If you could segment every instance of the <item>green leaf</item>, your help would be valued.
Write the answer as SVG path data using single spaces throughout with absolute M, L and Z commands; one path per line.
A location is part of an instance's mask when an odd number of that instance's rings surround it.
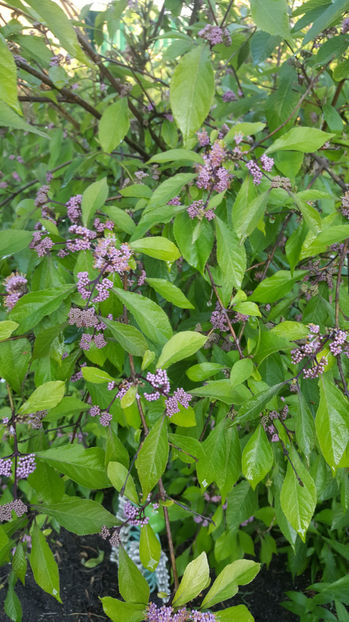
M 267 149 L 265 153 L 271 153 L 271 152 L 287 150 L 294 151 L 299 151 L 305 153 L 316 151 L 334 136 L 334 134 L 328 133 L 325 132 L 316 128 L 305 127 L 303 126 L 299 126 L 291 129 L 279 138 Z
M 197 425 L 194 408 L 190 407 L 186 408 L 177 401 L 177 405 L 180 411 L 171 416 L 171 423 L 178 425 L 182 427 L 193 427 Z
M 113 381 L 114 379 L 105 371 L 95 367 L 83 367 L 81 371 L 84 379 L 89 382 L 97 384 L 101 384 Z
M 148 343 L 142 333 L 138 329 L 131 325 L 118 322 L 103 318 L 103 322 L 107 325 L 116 341 L 123 347 L 125 351 L 135 356 L 143 356 L 149 349 Z
M 258 225 L 264 214 L 267 204 L 268 192 L 265 192 L 256 196 L 255 188 L 250 177 L 247 177 L 244 181 L 238 193 L 232 209 L 232 220 L 234 231 L 238 237 L 243 239 L 250 235 Z
M 234 424 L 238 423 L 243 424 L 252 421 L 259 416 L 259 415 L 275 395 L 277 395 L 284 383 L 279 383 L 260 393 L 256 395 L 245 403 L 243 405 L 239 410 L 238 415 L 234 419 Z
M 147 604 L 149 599 L 150 590 L 147 582 L 140 571 L 132 560 L 130 559 L 122 545 L 119 546 L 119 560 L 118 579 L 119 591 L 124 600 L 133 603 L 142 603 Z
M 328 227 L 318 234 L 316 238 L 311 240 L 309 245 L 306 240 L 304 243 L 300 255 L 299 260 L 301 260 L 311 256 L 319 254 L 326 251 L 328 247 L 335 243 L 341 242 L 342 241 L 349 237 L 349 225 L 337 225 Z
M 254 618 L 249 611 L 245 605 L 236 605 L 238 606 L 233 606 L 223 610 L 214 613 L 216 617 L 219 622 L 231 622 L 232 620 L 240 622 L 254 622 Z
M 22 384 L 28 369 L 29 362 L 31 358 L 31 349 L 30 342 L 26 339 L 21 339 L 17 340 L 0 342 L 0 376 L 5 379 L 16 392 L 20 393 L 22 389 Z
M 21 542 L 17 542 L 16 549 L 12 561 L 12 568 L 15 574 L 21 581 L 24 586 L 25 580 L 27 569 L 27 562 L 26 557 L 24 551 L 23 545 Z
M 163 345 L 172 335 L 172 329 L 166 314 L 155 302 L 141 295 L 116 288 L 113 288 L 113 291 L 130 312 L 145 335 L 147 337 L 156 344 Z
M 282 486 L 280 496 L 281 508 L 290 524 L 297 532 L 304 543 L 305 535 L 308 528 L 316 506 L 316 487 L 311 476 L 302 463 L 293 447 L 290 447 L 289 451 L 293 466 L 296 470 L 304 486 L 301 486 L 290 463 L 288 461 L 286 476 Z
M 31 330 L 46 316 L 51 314 L 58 309 L 70 293 L 75 289 L 75 285 L 66 285 L 53 289 L 45 289 L 26 294 L 19 299 L 11 313 L 11 319 L 19 323 L 18 332 L 24 333 Z
M 67 476 L 75 482 L 92 490 L 96 490 L 106 488 L 110 486 L 108 478 L 105 471 L 104 456 L 104 452 L 102 448 L 98 447 L 84 448 L 83 446 L 74 443 L 57 447 L 52 447 L 46 450 L 37 452 L 36 454 L 38 458 Z
M 21 603 L 14 589 L 17 580 L 14 572 L 10 572 L 8 579 L 8 588 L 6 596 L 4 603 L 4 610 L 7 616 L 14 622 L 22 622 L 22 608 Z
M 198 382 L 202 381 L 214 375 L 215 375 L 224 369 L 224 365 L 217 363 L 203 362 L 205 363 L 200 363 L 192 366 L 186 370 L 186 374 L 191 381 Z
M 161 416 L 151 429 L 145 439 L 137 457 L 135 463 L 140 483 L 142 487 L 143 497 L 145 499 L 158 482 L 165 470 L 168 458 L 168 452 L 167 425 L 164 418 Z
M 13 129 L 17 129 L 36 134 L 44 138 L 50 139 L 50 137 L 45 133 L 33 126 L 28 123 L 11 108 L 6 104 L 3 101 L 0 108 L 0 126 L 8 127 Z
M 174 607 L 181 607 L 198 596 L 200 592 L 206 588 L 210 584 L 209 567 L 206 554 L 207 553 L 203 552 L 200 555 L 186 566 L 181 582 L 176 592 L 172 603 Z
M 240 243 L 237 237 L 233 232 L 221 219 L 216 216 L 215 220 L 216 228 L 216 245 L 217 261 L 223 275 L 223 280 L 222 295 L 224 304 L 228 304 L 232 293 L 232 288 L 240 289 L 246 270 L 246 256 L 244 244 Z
M 246 380 L 252 375 L 254 368 L 252 360 L 246 358 L 236 362 L 233 366 L 231 370 L 230 377 L 230 381 L 233 386 L 242 384 Z
M 305 45 L 312 40 L 323 31 L 331 25 L 340 19 L 344 11 L 348 10 L 348 4 L 347 0 L 335 0 L 331 5 L 321 12 L 319 17 L 315 20 L 312 26 L 305 35 L 302 45 Z
M 55 407 L 63 398 L 65 390 L 65 383 L 62 381 L 50 381 L 43 384 L 36 389 L 34 391 L 28 399 L 19 409 L 19 414 L 24 414 L 33 413 L 40 410 L 48 410 Z
M 258 307 L 255 303 L 247 301 L 245 301 L 237 303 L 234 307 L 234 310 L 241 313 L 249 316 L 260 317 L 261 317 L 261 314 Z
M 78 535 L 84 535 L 95 534 L 99 532 L 103 525 L 110 527 L 115 526 L 118 522 L 114 515 L 109 512 L 99 503 L 89 499 L 84 499 L 77 497 L 65 496 L 62 501 L 56 504 L 44 505 L 35 504 L 32 507 L 42 514 L 46 514 L 55 518 L 60 525 L 69 531 Z
M 89 185 L 83 193 L 81 202 L 82 216 L 83 225 L 87 226 L 92 219 L 96 211 L 102 208 L 108 196 L 108 186 L 106 177 L 103 178 Z
M 163 163 L 181 161 L 186 161 L 184 160 L 195 162 L 200 164 L 204 164 L 204 160 L 200 154 L 186 149 L 173 149 L 154 155 L 148 162 L 148 164 L 156 162 L 157 163 Z
M 298 404 L 295 426 L 296 437 L 298 445 L 301 450 L 308 459 L 315 444 L 315 426 L 313 416 L 306 400 L 302 392 L 298 390 Z
M 21 110 L 17 95 L 17 71 L 15 62 L 12 54 L 8 48 L 4 37 L 0 34 L 0 99 L 17 112 L 22 115 Z
M 46 592 L 54 597 L 58 602 L 62 603 L 59 592 L 59 573 L 57 563 L 51 551 L 43 534 L 35 523 L 31 534 L 32 540 L 32 546 L 30 556 L 30 564 L 36 583 Z
M 4 258 L 8 256 L 11 256 L 19 252 L 28 247 L 32 239 L 32 234 L 30 231 L 26 231 L 17 229 L 3 229 L 0 233 L 0 257 Z
M 290 271 L 280 270 L 272 275 L 271 277 L 266 278 L 260 283 L 258 285 L 249 299 L 257 302 L 268 303 L 274 302 L 279 299 L 292 290 L 294 286 L 307 272 L 306 270 L 302 270 L 294 271 L 293 276 Z
M 186 213 L 181 213 L 176 216 L 173 230 L 176 241 L 185 260 L 203 274 L 206 263 L 211 253 L 214 241 L 214 232 L 211 224 L 205 219 L 198 223 L 194 220 L 191 220 Z
M 144 211 L 144 214 L 155 208 L 166 205 L 170 199 L 179 194 L 183 187 L 185 185 L 191 181 L 195 176 L 195 174 L 187 173 L 179 173 L 172 176 L 161 183 L 157 187 L 151 196 L 151 198 L 147 207 Z
M 348 401 L 341 391 L 337 388 L 330 374 L 326 374 L 319 377 L 320 400 L 315 421 L 316 433 L 323 456 L 334 473 L 339 464 L 347 446 L 349 439 L 349 426 Z
M 124 231 L 130 235 L 134 232 L 136 226 L 134 222 L 127 212 L 115 206 L 109 206 L 103 208 L 103 212 L 110 217 L 113 222 L 123 231 Z
M 159 540 L 156 536 L 152 528 L 149 524 L 141 526 L 139 553 L 140 553 L 140 559 L 144 567 L 151 572 L 154 572 L 159 562 L 161 554 L 161 545 Z
M 104 111 L 98 125 L 98 137 L 104 152 L 109 153 L 113 151 L 121 142 L 124 138 L 129 130 L 130 124 L 128 113 L 128 107 L 127 98 L 121 98 L 116 102 L 108 106 Z
M 169 281 L 165 279 L 151 278 L 146 278 L 146 282 L 158 293 L 164 298 L 176 306 L 180 308 L 189 309 L 194 309 L 194 307 L 179 288 Z
M 182 57 L 173 74 L 170 86 L 170 98 L 171 108 L 176 122 L 182 132 L 185 140 L 189 138 L 195 131 L 199 130 L 210 110 L 214 94 L 214 75 L 211 63 L 209 48 L 205 45 L 201 45 L 194 48 Z
M 288 6 L 286 0 L 250 0 L 252 18 L 259 29 L 272 35 L 279 35 L 286 39 L 290 36 L 290 31 L 288 19 Z
M 2 341 L 8 339 L 18 326 L 18 323 L 8 320 L 4 320 L 6 321 L 0 321 L 0 341 Z
M 305 338 L 309 333 L 309 329 L 303 324 L 299 322 L 291 321 L 284 321 L 272 328 L 270 332 L 274 335 L 286 338 L 292 341 Z
M 225 144 L 229 144 L 235 141 L 235 137 L 237 134 L 241 134 L 244 136 L 250 136 L 258 133 L 264 129 L 266 125 L 265 123 L 257 122 L 241 122 L 243 123 L 238 123 L 232 127 L 223 139 Z
M 209 435 L 202 445 L 205 456 L 196 464 L 198 480 L 203 488 L 213 481 L 217 483 L 223 500 L 239 478 L 241 471 L 241 451 L 239 438 L 236 429 L 224 420 L 222 420 Z
M 260 570 L 260 564 L 251 560 L 244 559 L 240 560 L 237 560 L 228 565 L 220 572 L 209 591 L 206 595 L 201 605 L 202 610 L 212 607 L 216 604 L 224 601 L 234 596 L 238 590 L 238 585 L 245 585 L 249 583 L 253 580 Z
M 181 360 L 189 357 L 196 353 L 205 343 L 207 339 L 207 336 L 193 331 L 183 331 L 175 334 L 164 346 L 157 362 L 157 367 L 165 368 Z
M 259 482 L 263 480 L 265 476 L 272 468 L 274 458 L 272 448 L 262 425 L 260 424 L 249 439 L 242 453 L 242 472 L 244 476 L 249 482 L 254 490 Z
M 164 237 L 147 237 L 130 242 L 130 246 L 134 251 L 143 253 L 154 258 L 172 262 L 180 257 L 180 252 L 174 243 Z
M 104 597 L 99 599 L 101 600 L 104 612 L 113 622 L 143 622 L 145 614 L 145 609 L 144 605 L 127 603 L 111 597 Z
M 128 469 L 122 464 L 119 462 L 113 461 L 109 462 L 107 470 L 108 477 L 116 490 L 120 492 L 125 482 L 127 476 L 127 481 L 125 489 L 124 495 L 134 503 L 138 505 L 139 501 L 138 496 L 133 478 L 130 474 L 128 476 Z
M 128 408 L 135 402 L 137 394 L 138 389 L 136 385 L 131 385 L 124 395 L 121 398 L 120 403 L 122 408 L 124 409 Z
M 64 49 L 74 58 L 80 61 L 82 64 L 90 66 L 90 62 L 81 48 L 72 24 L 62 9 L 56 4 L 50 0 L 28 0 L 28 4 L 33 8 L 35 12 L 41 19 L 40 19 L 57 38 Z
M 219 400 L 226 404 L 230 405 L 234 403 L 239 404 L 244 402 L 250 394 L 247 388 L 241 385 L 233 388 L 230 381 L 231 380 L 221 380 L 209 381 L 202 386 L 191 390 L 191 394 L 203 397 L 209 397 L 214 400 Z

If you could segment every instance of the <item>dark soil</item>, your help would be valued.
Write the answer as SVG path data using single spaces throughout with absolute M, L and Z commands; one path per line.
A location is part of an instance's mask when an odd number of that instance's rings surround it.
M 19 581 L 15 587 L 23 609 L 23 622 L 98 622 L 98 620 L 108 620 L 103 611 L 99 598 L 105 596 L 117 597 L 117 565 L 109 561 L 110 546 L 98 536 L 78 537 L 62 529 L 60 535 L 51 540 L 51 547 L 55 552 L 60 571 L 60 591 L 63 604 L 58 603 L 55 599 L 41 590 L 34 581 L 29 565 L 25 587 Z M 274 557 L 268 570 L 264 567 L 251 584 L 241 588 L 232 601 L 224 603 L 225 607 L 243 603 L 247 605 L 255 618 L 255 622 L 297 622 L 298 617 L 283 609 L 279 603 L 286 599 L 285 591 L 296 589 L 304 589 L 310 582 L 304 577 L 299 577 L 293 586 L 291 575 L 286 570 L 284 556 Z M 0 569 L 0 622 L 9 622 L 9 618 L 3 612 L 3 603 L 7 592 L 6 578 L 9 567 Z M 97 557 L 100 550 L 105 550 L 104 562 L 94 568 L 86 568 L 80 561 Z

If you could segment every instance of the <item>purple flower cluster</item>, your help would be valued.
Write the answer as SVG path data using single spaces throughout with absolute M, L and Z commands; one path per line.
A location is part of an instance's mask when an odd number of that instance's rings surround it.
M 226 28 L 222 28 L 215 25 L 208 24 L 198 32 L 198 36 L 204 39 L 209 42 L 211 46 L 213 46 L 218 44 L 223 43 L 227 46 L 231 45 L 231 37 L 229 32 Z
M 4 305 L 9 311 L 13 308 L 19 299 L 26 291 L 27 279 L 22 275 L 16 272 L 10 275 L 4 280 L 4 284 L 6 292 L 6 295 L 4 299 Z
M 0 522 L 11 521 L 12 515 L 12 511 L 16 512 L 17 517 L 21 517 L 27 511 L 27 507 L 20 499 L 16 499 L 16 500 L 0 506 Z
M 27 455 L 19 457 L 17 465 L 16 474 L 18 479 L 23 479 L 27 478 L 30 474 L 34 472 L 36 468 L 35 458 L 35 454 L 27 454 Z
M 342 353 L 349 357 L 349 351 L 348 332 L 340 329 L 330 329 L 327 335 L 321 335 L 319 326 L 314 324 L 308 324 L 309 332 L 306 343 L 291 351 L 291 359 L 293 364 L 299 364 L 304 358 L 309 358 L 312 364 L 310 368 L 303 369 L 303 374 L 305 378 L 316 378 L 324 372 L 327 364 L 327 359 L 323 356 L 319 362 L 315 356 L 322 350 L 325 343 L 329 341 L 329 347 L 331 352 L 335 357 Z
M 179 196 L 176 196 L 169 200 L 167 204 L 176 206 L 181 205 L 181 201 Z
M 206 164 L 198 166 L 198 176 L 196 184 L 198 188 L 208 190 L 213 189 L 218 192 L 224 192 L 227 188 L 228 190 L 232 177 L 231 173 L 221 165 L 227 154 L 224 147 L 220 141 L 216 141 L 212 147 L 210 152 L 203 156 L 205 163 Z
M 30 243 L 29 247 L 36 251 L 39 257 L 43 257 L 43 256 L 47 255 L 53 246 L 53 242 L 49 236 L 41 237 L 45 235 L 42 231 L 36 230 L 33 234 L 32 242 Z
M 144 393 L 144 397 L 149 401 L 154 401 L 160 398 L 161 393 L 167 395 L 170 391 L 170 383 L 167 374 L 166 370 L 159 368 L 154 374 L 150 372 L 147 373 L 146 380 L 150 383 L 152 387 L 156 389 L 161 389 L 151 393 Z
M 99 233 L 104 233 L 105 229 L 112 231 L 114 227 L 114 223 L 110 220 L 107 220 L 105 223 L 101 222 L 99 218 L 95 218 L 94 223 L 94 229 Z
M 115 237 L 114 235 L 98 240 L 98 242 L 94 252 L 94 267 L 98 269 L 102 269 L 106 272 L 117 273 L 121 274 L 124 272 L 129 270 L 129 260 L 132 255 L 132 251 L 128 244 L 126 243 L 121 244 L 120 249 L 115 248 Z
M 80 328 L 83 327 L 96 327 L 99 321 L 95 314 L 95 309 L 92 307 L 83 310 L 76 307 L 77 308 L 71 308 L 69 314 L 69 324 L 74 325 Z
M 143 526 L 149 523 L 149 518 L 144 515 L 143 509 L 136 506 L 132 503 L 126 500 L 124 507 L 124 513 L 128 524 L 135 526 Z
M 252 522 L 253 522 L 254 518 L 253 514 L 252 516 L 251 516 L 240 524 L 240 527 L 244 527 L 248 524 Z
M 47 185 L 43 185 L 45 186 L 40 187 L 36 195 L 36 197 L 34 203 L 36 207 L 40 207 L 49 201 L 48 196 L 49 186 Z
M 11 477 L 12 473 L 12 461 L 9 457 L 9 459 L 4 459 L 0 458 L 0 476 L 9 477 Z
M 207 132 L 205 128 L 203 128 L 203 129 L 197 132 L 196 133 L 198 140 L 200 146 L 202 147 L 206 146 L 210 144 L 210 140 Z
M 266 154 L 263 154 L 260 159 L 261 161 L 262 167 L 266 172 L 270 172 L 272 169 L 274 165 L 274 161 L 273 158 L 268 157 Z
M 107 427 L 112 419 L 112 415 L 107 411 L 105 411 L 101 412 L 100 406 L 96 405 L 90 408 L 89 413 L 92 417 L 94 417 L 99 416 L 99 420 L 102 426 Z
M 216 622 L 216 618 L 214 614 L 207 612 L 203 613 L 195 610 L 190 611 L 185 608 L 181 608 L 175 613 L 172 606 L 158 606 L 154 603 L 150 603 L 148 606 L 145 620 L 149 622 L 190 622 L 188 621 L 197 622 Z
M 175 390 L 174 395 L 167 399 L 165 403 L 166 407 L 166 416 L 171 417 L 180 411 L 178 404 L 182 405 L 184 408 L 188 408 L 192 398 L 191 394 L 187 393 L 183 388 L 179 388 Z
M 228 91 L 225 91 L 222 97 L 223 101 L 226 102 L 230 102 L 235 101 L 237 100 L 237 96 L 235 95 L 234 91 L 230 90 L 226 90 Z
M 261 182 L 262 178 L 262 172 L 258 165 L 255 161 L 251 160 L 250 161 L 246 163 L 246 165 L 249 171 L 253 178 L 253 183 L 258 186 Z
M 226 317 L 220 306 L 218 302 L 217 301 L 215 311 L 212 312 L 211 316 L 210 321 L 214 329 L 221 330 L 219 331 L 225 332 L 229 330 Z
M 204 201 L 200 199 L 201 200 L 194 201 L 187 209 L 188 214 L 191 219 L 198 218 L 201 220 L 204 216 L 209 221 L 215 218 L 215 212 L 211 209 L 205 209 L 205 205 Z
M 87 271 L 77 273 L 78 280 L 77 287 L 79 293 L 84 300 L 89 300 L 93 291 L 89 289 L 92 283 L 89 279 Z M 109 297 L 109 291 L 113 285 L 112 281 L 104 277 L 101 282 L 97 284 L 95 288 L 98 293 L 97 296 L 94 297 L 93 302 L 101 302 L 105 300 Z
M 344 216 L 349 219 L 349 192 L 346 192 L 342 198 L 341 211 L 343 215 Z M 348 20 L 349 22 L 349 17 Z
M 339 329 L 334 329 L 331 333 L 332 340 L 329 347 L 333 355 L 337 356 L 344 351 L 349 357 L 349 344 L 347 341 L 347 336 L 348 336 L 347 332 Z
M 81 237 L 76 238 L 72 240 L 67 240 L 67 249 L 71 252 L 77 252 L 81 250 L 90 250 L 91 246 L 91 240 L 95 239 L 97 235 L 94 231 L 80 225 L 74 224 L 69 227 L 69 232 Z
M 78 223 L 80 219 L 81 215 L 81 204 L 82 196 L 83 195 L 79 194 L 70 198 L 66 205 L 68 218 L 69 218 L 71 222 L 76 223 Z

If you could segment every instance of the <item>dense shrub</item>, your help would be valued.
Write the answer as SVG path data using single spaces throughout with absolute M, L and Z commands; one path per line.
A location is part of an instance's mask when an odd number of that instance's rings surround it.
M 296 576 L 310 566 L 313 598 L 293 592 L 286 606 L 305 620 L 347 620 L 349 543 L 348 278 L 349 203 L 347 157 L 348 2 L 341 0 L 164 1 L 112 1 L 103 13 L 90 11 L 87 5 L 79 15 L 68 0 L 5 0 L 0 42 L 1 207 L 2 229 L 0 235 L 2 294 L 0 358 L 1 434 L 0 556 L 2 565 L 12 564 L 4 612 L 14 622 L 23 619 L 15 582 L 24 582 L 28 559 L 38 586 L 60 601 L 58 566 L 46 538 L 62 527 L 78 535 L 99 533 L 115 547 L 119 565 L 119 591 L 123 600 L 102 597 L 104 612 L 114 621 L 169 620 L 253 620 L 245 605 L 220 608 L 280 550 L 287 551 L 290 571 Z M 164 606 L 147 603 L 161 557 Z M 140 544 L 133 556 L 128 546 L 131 527 Z M 167 585 L 166 554 L 172 579 Z

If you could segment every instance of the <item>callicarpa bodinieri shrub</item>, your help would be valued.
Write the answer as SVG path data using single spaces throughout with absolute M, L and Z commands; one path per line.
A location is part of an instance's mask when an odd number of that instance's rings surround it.
M 343 620 L 348 602 L 349 438 L 349 304 L 348 281 L 349 193 L 347 160 L 349 3 L 342 0 L 219 0 L 111 1 L 98 13 L 87 5 L 79 12 L 69 0 L 3 0 L 0 11 L 1 250 L 0 393 L 0 560 L 9 570 L 4 612 L 14 622 L 23 619 L 15 583 L 25 581 L 28 561 L 38 586 L 61 603 L 58 567 L 49 535 L 63 528 L 77 535 L 96 534 L 109 543 L 118 567 L 118 599 L 101 593 L 104 614 L 114 621 L 253 621 L 246 606 L 225 603 L 281 550 L 287 553 L 289 570 L 295 576 L 309 567 L 313 598 L 290 592 L 286 607 L 305 620 Z

